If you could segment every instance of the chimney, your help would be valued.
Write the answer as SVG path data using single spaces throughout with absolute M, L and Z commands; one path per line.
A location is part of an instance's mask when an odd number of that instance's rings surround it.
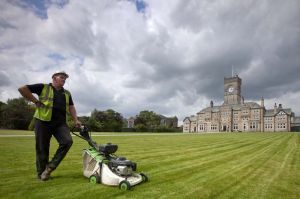
M 274 109 L 274 114 L 278 113 L 277 112 L 277 104 L 275 102 Z
M 279 104 L 278 109 L 281 110 L 282 108 L 282 104 Z
M 264 107 L 264 99 L 262 95 L 261 100 L 261 107 Z
M 210 101 L 210 106 L 212 109 L 213 105 L 213 101 Z

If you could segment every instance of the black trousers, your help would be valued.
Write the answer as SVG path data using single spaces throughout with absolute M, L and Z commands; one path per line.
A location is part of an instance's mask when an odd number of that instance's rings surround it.
M 55 124 L 54 122 L 46 122 L 36 119 L 35 126 L 36 153 L 36 164 L 37 174 L 40 175 L 45 169 L 47 165 L 52 169 L 55 170 L 60 163 L 63 159 L 71 147 L 73 142 L 72 138 L 70 134 L 69 129 L 66 123 Z M 59 145 L 51 161 L 49 161 L 49 156 L 50 142 L 52 135 L 55 137 Z

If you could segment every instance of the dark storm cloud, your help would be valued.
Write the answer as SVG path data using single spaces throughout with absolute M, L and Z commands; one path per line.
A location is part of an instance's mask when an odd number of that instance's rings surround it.
M 7 74 L 8 73 L 3 72 L 5 71 L 0 71 L 0 87 L 9 86 L 11 83 L 11 81 Z
M 9 29 L 9 28 L 11 29 L 15 29 L 17 28 L 13 25 L 9 23 L 3 19 L 0 19 L 0 30 Z
M 143 110 L 154 110 L 159 113 L 169 115 L 176 114 L 181 121 L 186 115 L 193 114 L 209 105 L 209 101 L 213 100 L 216 105 L 223 103 L 224 85 L 224 77 L 238 74 L 242 79 L 242 94 L 246 100 L 259 100 L 263 95 L 267 103 L 284 99 L 289 96 L 284 102 L 296 112 L 300 112 L 296 105 L 300 94 L 299 66 L 300 42 L 300 1 L 296 0 L 264 0 L 258 1 L 248 0 L 240 1 L 182 0 L 159 1 L 155 0 L 139 1 L 115 1 L 109 0 L 85 2 L 80 0 L 68 1 L 66 5 L 59 8 L 51 1 L 44 1 L 45 9 L 40 8 L 40 12 L 47 12 L 47 18 L 41 19 L 32 13 L 21 1 L 15 0 L 8 4 L 0 1 L 0 6 L 5 8 L 0 17 L 0 67 L 10 66 L 5 73 L 12 74 L 22 68 L 27 79 L 34 80 L 31 76 L 37 73 L 40 82 L 45 77 L 43 73 L 62 68 L 70 71 L 73 83 L 69 85 L 80 113 L 86 113 L 95 108 L 104 109 L 112 108 L 127 116 L 132 116 Z M 0 98 L 4 99 L 13 94 L 5 91 L 5 87 Z M 39 5 L 29 0 L 25 4 L 38 9 Z M 1 74 L 1 84 L 8 85 L 9 80 Z M 142 7 L 137 7 L 137 3 L 142 3 Z
M 270 97 L 279 96 L 288 91 L 292 92 L 299 91 L 300 87 L 295 86 L 298 82 L 300 70 L 300 61 L 299 57 L 300 51 L 300 22 L 299 1 L 272 1 L 272 4 L 268 1 L 243 1 L 228 3 L 229 4 L 219 1 L 185 1 L 179 3 L 177 7 L 172 14 L 173 24 L 178 28 L 188 29 L 195 33 L 199 33 L 204 29 L 208 28 L 213 31 L 215 40 L 211 42 L 211 48 L 206 49 L 212 55 L 202 58 L 199 53 L 199 59 L 187 73 L 194 73 L 195 75 L 191 77 L 194 81 L 194 86 L 199 94 L 203 94 L 209 97 L 220 99 L 223 95 L 223 77 L 231 76 L 231 68 L 234 68 L 235 73 L 239 74 L 243 80 L 243 87 L 247 97 L 253 99 L 264 95 L 269 98 Z M 258 60 L 260 66 L 255 65 Z M 201 49 L 201 43 L 199 43 L 199 49 Z

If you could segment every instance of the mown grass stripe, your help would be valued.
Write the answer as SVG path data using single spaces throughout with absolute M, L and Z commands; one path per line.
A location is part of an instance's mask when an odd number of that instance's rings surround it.
M 208 157 L 212 160 L 215 155 L 217 157 L 216 160 L 222 162 L 225 157 L 231 159 L 233 155 L 237 155 L 233 152 L 236 151 L 241 152 L 242 148 L 246 148 L 244 147 L 248 146 L 251 148 L 257 146 L 253 146 L 252 143 L 243 143 L 240 145 L 229 145 L 225 147 L 224 146 L 220 148 L 215 148 L 214 145 L 211 145 L 211 148 L 207 149 L 208 152 L 207 153 L 202 151 L 200 151 L 197 153 L 189 154 L 186 158 L 186 154 L 182 154 L 182 156 L 177 155 L 175 159 L 174 156 L 172 159 L 170 156 L 171 161 L 175 162 L 179 162 L 185 160 L 189 160 L 197 158 L 197 160 L 201 161 L 206 159 L 206 157 Z M 160 161 L 161 163 L 165 161 L 170 161 L 167 159 L 165 159 Z M 259 141 L 262 142 L 264 141 Z
M 177 177 L 172 179 L 172 180 L 176 181 L 174 180 L 178 180 L 175 178 L 185 177 L 186 177 L 190 174 L 186 174 L 186 175 L 185 174 L 182 174 L 178 177 L 178 175 L 176 175 Z M 185 169 L 189 169 L 187 168 L 183 168 L 182 165 L 178 165 L 179 167 Z M 194 165 L 197 166 L 199 165 Z M 185 175 L 184 177 L 183 175 L 184 175 Z
M 257 192 L 256 194 L 254 190 L 250 193 L 252 194 L 247 197 L 254 198 L 261 198 L 260 195 L 264 192 L 265 188 L 265 184 L 274 173 L 275 172 L 272 168 L 269 161 L 273 161 L 274 157 L 278 151 L 274 150 L 278 147 L 273 147 L 278 143 L 282 146 L 291 138 L 286 138 L 286 139 L 279 141 L 281 142 L 275 142 L 267 148 L 269 148 L 269 150 L 263 155 L 265 156 L 256 160 L 256 165 L 253 169 L 248 172 L 246 176 L 244 176 L 238 180 L 235 186 L 231 186 L 232 191 L 234 196 L 243 193 L 243 190 L 246 189 L 245 186 L 257 186 L 261 187 L 261 191 Z M 227 193 L 231 191 L 227 189 L 226 189 Z M 255 179 L 256 183 L 252 183 Z
M 74 138 L 74 144 L 66 158 L 53 174 L 54 179 L 44 183 L 37 181 L 35 176 L 34 159 L 34 139 L 26 137 L 14 138 L 0 138 L 0 168 L 1 174 L 0 189 L 1 193 L 8 193 L 4 196 L 0 195 L 0 198 L 91 198 L 202 198 L 300 198 L 300 178 L 299 174 L 300 164 L 299 160 L 300 150 L 299 138 L 300 134 L 286 133 L 230 133 L 224 134 L 183 135 L 179 136 L 134 136 L 94 137 L 98 143 L 112 142 L 119 145 L 118 155 L 122 155 L 138 163 L 138 170 L 146 172 L 150 178 L 150 182 L 134 187 L 134 191 L 124 192 L 120 191 L 115 187 L 111 187 L 100 185 L 93 186 L 88 183 L 88 179 L 82 176 L 82 160 L 81 153 L 83 148 L 88 148 L 87 143 L 78 138 Z M 55 150 L 57 145 L 54 141 L 51 145 L 51 155 Z

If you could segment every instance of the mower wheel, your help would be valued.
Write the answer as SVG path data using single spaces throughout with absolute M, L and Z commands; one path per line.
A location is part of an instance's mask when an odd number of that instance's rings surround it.
M 96 175 L 91 175 L 89 178 L 89 182 L 93 184 L 95 184 L 100 183 L 100 176 Z
M 149 180 L 148 176 L 143 173 L 140 173 L 140 174 L 142 177 L 143 182 L 148 182 Z
M 131 188 L 131 186 L 129 182 L 125 180 L 124 180 L 120 182 L 119 185 L 119 189 L 123 190 L 124 191 L 132 189 Z

